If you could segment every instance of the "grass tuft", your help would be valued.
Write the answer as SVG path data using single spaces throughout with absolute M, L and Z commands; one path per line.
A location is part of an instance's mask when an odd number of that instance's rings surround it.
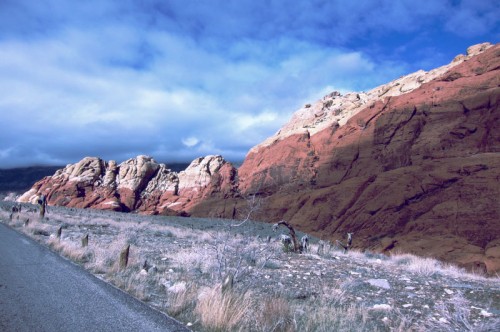
M 167 291 L 167 295 L 168 301 L 166 310 L 168 314 L 174 317 L 178 317 L 184 314 L 192 312 L 196 306 L 197 296 L 197 291 L 196 287 L 192 284 L 187 285 L 184 281 L 173 286 Z
M 220 285 L 204 290 L 199 296 L 195 311 L 198 316 L 203 327 L 208 331 L 234 331 L 240 329 L 244 326 L 243 320 L 252 306 L 249 294 L 247 293 L 240 294 L 230 291 L 222 293 Z
M 55 251 L 58 252 L 65 257 L 77 263 L 82 264 L 92 261 L 94 255 L 94 251 L 90 248 L 83 248 L 79 247 L 72 243 L 67 242 L 63 240 L 58 239 L 52 236 L 47 243 L 50 248 Z

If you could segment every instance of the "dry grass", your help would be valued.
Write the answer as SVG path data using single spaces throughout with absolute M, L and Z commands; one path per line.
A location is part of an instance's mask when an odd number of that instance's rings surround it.
M 220 285 L 216 287 L 205 289 L 199 294 L 195 311 L 198 316 L 203 327 L 208 331 L 233 331 L 242 330 L 245 324 L 244 319 L 248 317 L 247 314 L 252 306 L 252 302 L 249 293 L 240 294 L 230 291 L 222 293 Z
M 309 310 L 299 317 L 299 323 L 302 327 L 301 331 L 315 331 L 319 332 L 342 331 L 376 331 L 371 327 L 367 326 L 368 310 L 356 306 L 336 307 L 325 306 L 320 303 L 318 303 L 315 310 Z
M 430 320 L 423 322 L 422 327 L 423 330 L 448 332 L 459 331 L 500 331 L 500 322 L 475 325 L 470 321 L 471 311 L 471 305 L 469 301 L 464 298 L 461 294 L 453 295 L 451 301 L 441 302 L 436 305 L 437 312 Z
M 89 262 L 93 259 L 94 255 L 94 251 L 90 248 L 86 247 L 86 248 L 79 247 L 72 243 L 62 240 L 58 239 L 55 237 L 51 237 L 47 243 L 50 248 L 55 251 L 60 253 L 63 256 L 75 262 L 80 263 L 85 263 Z
M 391 257 L 392 262 L 397 265 L 406 265 L 407 270 L 415 273 L 421 276 L 429 277 L 439 272 L 439 271 L 443 271 L 443 267 L 442 263 L 434 259 L 421 257 L 416 256 L 408 254 L 404 254 L 402 255 L 396 255 Z
M 188 312 L 192 312 L 196 306 L 197 298 L 197 290 L 195 284 L 188 284 L 185 282 L 179 282 L 170 287 L 167 291 L 167 296 L 168 302 L 166 305 L 166 310 L 168 314 L 174 317 L 178 317 L 182 314 Z
M 41 223 L 36 220 L 29 220 L 31 221 L 27 224 L 28 225 L 23 227 L 23 232 L 28 235 L 39 235 L 48 236 L 51 234 L 55 234 L 56 230 L 55 228 L 45 224 Z
M 350 251 L 346 254 L 326 244 L 321 255 L 317 254 L 318 244 L 312 243 L 310 252 L 302 255 L 284 253 L 279 242 L 267 243 L 265 233 L 258 240 L 254 231 L 246 232 L 208 224 L 198 225 L 199 229 L 193 228 L 190 219 L 184 220 L 185 224 L 166 224 L 163 220 L 159 222 L 141 222 L 124 220 L 128 215 L 116 214 L 111 217 L 49 213 L 50 220 L 37 220 L 28 214 L 8 220 L 9 215 L 0 210 L 0 218 L 16 228 L 41 242 L 125 291 L 186 323 L 191 323 L 196 331 L 384 331 L 467 330 L 471 322 L 470 304 L 466 303 L 452 307 L 445 302 L 436 307 L 443 321 L 416 322 L 408 311 L 400 312 L 396 304 L 386 311 L 373 310 L 373 303 L 365 302 L 367 289 L 378 299 L 385 299 L 385 291 L 370 289 L 363 280 L 370 278 L 370 271 L 380 270 L 403 271 L 409 279 L 437 278 L 444 275 L 472 278 L 462 270 L 433 259 L 404 254 L 390 256 L 356 251 Z M 127 245 L 131 245 L 128 267 L 120 270 L 118 263 L 120 251 Z M 233 289 L 223 294 L 220 284 L 224 275 L 233 274 L 235 282 Z M 88 247 L 81 248 L 81 237 L 90 234 Z M 53 236 L 61 225 L 64 229 L 60 240 Z M 148 272 L 142 268 L 146 259 L 152 267 Z M 315 278 L 323 283 L 312 286 L 309 282 Z M 34 219 L 24 227 L 25 218 Z M 331 270 L 344 271 L 334 275 Z M 313 268 L 302 269 L 303 264 Z M 392 287 L 397 282 L 390 280 Z
M 452 264 L 442 262 L 433 258 L 416 256 L 411 254 L 400 253 L 396 253 L 391 255 L 390 258 L 387 262 L 387 264 L 401 265 L 405 267 L 405 269 L 423 277 L 428 277 L 439 274 L 440 275 L 456 278 L 465 278 L 471 280 L 483 280 L 487 279 L 482 271 L 477 273 L 471 272 Z
M 173 264 L 173 267 L 180 270 L 191 269 L 199 271 L 201 273 L 212 273 L 216 270 L 218 265 L 216 259 L 213 254 L 209 252 L 208 248 L 200 246 L 196 246 L 193 248 L 188 248 L 182 249 L 176 252 L 172 252 L 166 253 L 164 257 L 170 259 Z
M 257 331 L 294 331 L 293 312 L 288 301 L 282 298 L 272 297 L 268 297 L 259 303 L 259 307 L 257 311 L 255 324 L 254 326 Z

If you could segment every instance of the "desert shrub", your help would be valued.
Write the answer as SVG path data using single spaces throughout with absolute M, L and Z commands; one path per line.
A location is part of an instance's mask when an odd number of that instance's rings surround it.
M 96 248 L 95 250 L 95 254 L 93 262 L 90 267 L 91 270 L 95 273 L 99 274 L 103 274 L 107 272 L 112 268 L 115 263 L 116 259 L 116 257 L 108 253 L 107 249 L 105 248 Z
M 391 257 L 392 262 L 398 265 L 402 265 L 406 266 L 407 270 L 415 273 L 419 275 L 429 277 L 441 271 L 443 267 L 441 263 L 435 259 L 415 256 L 410 254 L 404 254 L 402 255 L 396 255 Z
M 28 226 L 23 229 L 24 232 L 29 235 L 42 236 L 50 236 L 50 235 L 52 231 L 52 227 L 48 225 L 38 222 L 33 221 L 28 224 Z
M 389 258 L 387 255 L 380 253 L 378 253 L 370 251 L 365 251 L 364 253 L 366 258 L 373 259 L 379 259 L 383 261 L 389 260 Z
M 349 257 L 355 260 L 361 261 L 369 259 L 366 255 L 365 252 L 363 252 L 356 250 L 350 250 L 345 254 Z M 343 252 L 343 249 L 342 250 Z
M 204 248 L 200 248 L 199 250 L 194 250 L 190 249 L 183 249 L 176 252 L 171 252 L 166 255 L 173 262 L 173 266 L 176 270 L 183 271 L 187 269 L 199 271 L 201 273 L 211 273 L 217 269 L 217 262 L 215 258 L 209 250 Z
M 167 230 L 155 230 L 153 234 L 154 236 L 164 238 L 164 237 L 171 238 L 175 237 L 175 236 L 171 231 Z
M 94 253 L 94 258 L 88 268 L 97 273 L 104 273 L 111 274 L 116 273 L 119 269 L 119 259 L 120 253 L 124 247 L 128 244 L 127 238 L 120 236 L 107 245 L 102 245 L 98 247 L 93 247 Z M 127 265 L 130 267 L 134 266 L 138 267 L 140 263 L 138 259 L 136 247 L 131 246 L 130 249 L 129 259 Z
M 465 269 L 452 264 L 443 264 L 443 267 L 441 271 L 442 274 L 445 275 L 457 278 L 465 278 L 472 279 L 481 280 L 485 278 L 484 274 L 482 271 L 477 273 L 470 272 L 465 270 Z
M 293 243 L 289 242 L 291 243 L 286 242 L 282 242 L 282 251 L 285 253 L 289 253 L 294 251 Z
M 256 266 L 259 259 L 259 253 L 258 246 L 254 245 L 250 245 L 245 248 L 239 248 L 241 253 L 241 257 L 243 257 L 247 265 L 252 266 Z
M 149 302 L 152 294 L 151 287 L 152 283 L 147 281 L 148 278 L 154 277 L 155 276 L 140 275 L 138 266 L 134 266 L 116 272 L 112 274 L 108 274 L 107 277 L 108 282 L 137 298 L 142 301 Z
M 395 255 L 391 256 L 391 261 L 397 265 L 407 265 L 411 264 L 413 257 L 412 259 L 412 255 L 402 254 L 404 255 Z
M 390 261 L 398 265 L 405 266 L 408 271 L 413 272 L 421 276 L 429 277 L 437 275 L 443 275 L 463 278 L 480 280 L 485 278 L 482 271 L 473 272 L 469 272 L 452 264 L 447 264 L 432 258 L 420 257 L 409 254 L 404 254 L 402 255 L 392 256 Z
M 263 268 L 268 269 L 280 269 L 281 267 L 281 265 L 279 261 L 273 260 L 268 260 L 264 262 Z

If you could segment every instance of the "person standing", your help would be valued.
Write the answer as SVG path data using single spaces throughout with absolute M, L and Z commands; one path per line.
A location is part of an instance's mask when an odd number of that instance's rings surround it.
M 41 194 L 38 200 L 38 204 L 40 208 L 40 217 L 43 219 L 46 211 L 46 206 L 47 202 L 46 201 L 46 197 L 42 194 Z

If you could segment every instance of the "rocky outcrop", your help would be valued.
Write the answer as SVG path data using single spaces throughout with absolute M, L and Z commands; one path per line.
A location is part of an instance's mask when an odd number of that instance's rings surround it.
M 297 111 L 289 122 L 275 135 L 252 149 L 238 171 L 240 192 L 243 197 L 255 194 L 265 199 L 265 219 L 270 221 L 287 220 L 298 228 L 326 239 L 342 239 L 346 232 L 355 232 L 354 247 L 385 252 L 400 251 L 432 256 L 471 268 L 487 270 L 492 273 L 500 270 L 500 206 L 497 200 L 500 192 L 500 45 L 482 44 L 469 48 L 467 55 L 457 56 L 452 63 L 429 72 L 420 71 L 364 93 L 341 95 L 335 92 Z M 226 202 L 208 201 L 210 208 L 227 217 L 233 213 Z M 205 213 L 207 205 L 203 201 L 191 213 Z M 230 204 L 237 209 L 243 208 L 244 203 L 235 200 Z
M 98 158 L 88 157 L 75 164 L 69 165 L 62 169 L 57 171 L 53 176 L 47 177 L 36 183 L 33 188 L 21 196 L 18 201 L 35 203 L 39 195 L 43 194 L 47 197 L 49 205 L 57 205 L 84 208 L 91 208 L 120 211 L 134 211 L 150 214 L 186 214 L 189 207 L 205 197 L 232 191 L 237 170 L 220 156 L 209 156 L 197 159 L 184 171 L 177 173 L 172 171 L 164 164 L 157 163 L 153 158 L 146 156 L 139 156 L 117 165 L 115 161 L 106 162 Z
M 226 162 L 221 156 L 208 156 L 206 157 L 202 157 L 195 160 L 191 163 L 185 171 L 179 172 L 179 178 L 180 182 L 179 189 L 187 194 L 188 193 L 192 196 L 196 196 L 211 183 L 212 176 L 218 173 L 221 168 Z
M 346 124 L 348 120 L 362 110 L 368 105 L 386 98 L 402 95 L 412 91 L 418 88 L 423 84 L 442 76 L 456 66 L 483 52 L 493 46 L 487 42 L 483 44 L 475 45 L 468 48 L 466 55 L 459 55 L 449 64 L 432 70 L 427 72 L 422 70 L 399 78 L 393 81 L 375 88 L 367 92 L 354 92 L 343 95 L 339 92 L 335 91 L 325 96 L 320 100 L 312 104 L 307 104 L 302 108 L 296 111 L 289 122 L 282 127 L 277 133 L 251 149 L 250 152 L 254 153 L 265 147 L 270 145 L 289 136 L 306 134 L 313 135 L 327 128 L 335 129 Z
M 138 210 L 139 212 L 151 214 L 171 214 L 170 210 L 184 215 L 189 214 L 190 209 L 202 201 L 210 199 L 220 200 L 230 196 L 235 196 L 237 192 L 237 170 L 232 164 L 227 162 L 220 156 L 214 156 L 212 155 L 196 159 L 183 171 L 177 173 L 167 170 L 163 164 L 156 177 L 151 180 L 146 190 L 142 192 L 142 203 Z M 209 211 L 207 214 L 212 216 Z
M 120 198 L 120 200 L 125 206 L 127 210 L 135 210 L 138 206 L 140 195 L 157 172 L 160 167 L 161 166 L 150 157 L 144 156 L 139 156 L 136 158 L 130 159 L 120 165 L 116 179 L 117 194 Z

